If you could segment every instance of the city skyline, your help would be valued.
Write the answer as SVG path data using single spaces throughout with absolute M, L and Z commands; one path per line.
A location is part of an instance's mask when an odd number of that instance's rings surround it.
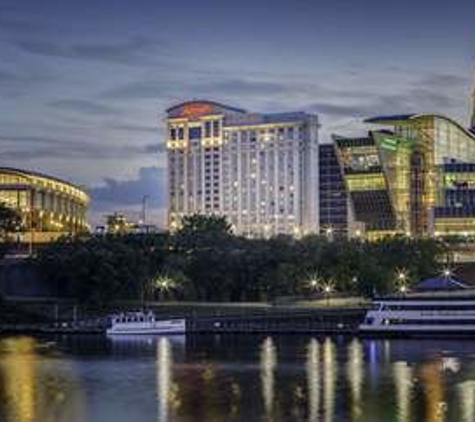
M 0 67 L 0 108 L 8 111 L 0 116 L 1 164 L 45 172 L 88 187 L 93 198 L 92 223 L 99 223 L 99 215 L 116 210 L 140 212 L 143 194 L 151 196 L 150 218 L 164 225 L 166 212 L 165 155 L 163 145 L 165 108 L 190 98 L 205 98 L 264 112 L 299 110 L 318 114 L 322 124 L 321 141 L 328 141 L 331 133 L 351 135 L 364 129 L 363 117 L 402 112 L 438 112 L 451 116 L 468 126 L 474 62 L 475 36 L 470 27 L 475 5 L 469 1 L 455 1 L 448 10 L 445 2 L 396 2 L 382 5 L 374 1 L 364 2 L 300 2 L 296 5 L 286 2 L 271 2 L 225 4 L 213 1 L 175 5 L 142 0 L 131 5 L 121 1 L 114 2 L 114 9 L 105 1 L 67 2 L 45 1 L 41 3 L 0 0 L 0 53 L 4 59 Z

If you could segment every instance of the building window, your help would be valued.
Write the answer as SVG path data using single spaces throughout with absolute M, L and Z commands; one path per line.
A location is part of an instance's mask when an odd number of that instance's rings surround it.
M 201 128 L 199 127 L 191 127 L 189 130 L 189 139 L 200 139 L 201 137 Z
M 172 140 L 176 140 L 176 130 L 173 126 L 170 130 L 170 139 Z
M 219 137 L 220 135 L 220 122 L 219 120 L 215 120 L 214 122 L 213 120 L 213 136 L 215 137 Z
M 205 124 L 205 138 L 210 138 L 211 136 L 211 123 L 210 121 L 206 121 Z
M 178 138 L 179 140 L 183 140 L 184 138 L 184 129 L 183 127 L 179 127 L 178 130 Z

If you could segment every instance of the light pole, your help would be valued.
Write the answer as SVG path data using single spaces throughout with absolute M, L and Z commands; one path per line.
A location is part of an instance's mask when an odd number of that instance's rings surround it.
M 30 193 L 29 204 L 29 257 L 33 256 L 34 231 L 34 224 L 33 220 L 34 216 L 34 190 L 32 186 L 30 186 L 29 195 Z
M 325 299 L 326 305 L 328 308 L 330 304 L 330 298 L 331 294 L 333 291 L 333 287 L 329 281 L 323 288 L 324 295 Z
M 148 198 L 149 200 L 149 195 L 144 195 L 142 199 L 142 217 L 143 227 L 147 228 L 146 229 L 146 232 L 148 232 L 147 225 L 147 217 L 146 213 L 147 209 L 146 209 Z
M 405 294 L 407 291 L 407 274 L 405 270 L 399 270 L 397 274 L 397 279 L 398 289 L 400 293 Z
M 452 270 L 448 268 L 446 268 L 444 269 L 442 274 L 443 274 L 444 279 L 448 280 L 449 278 L 450 280 L 453 274 Z
M 334 231 L 332 227 L 330 226 L 329 226 L 325 229 L 325 233 L 328 240 L 332 241 L 333 239 L 333 233 Z

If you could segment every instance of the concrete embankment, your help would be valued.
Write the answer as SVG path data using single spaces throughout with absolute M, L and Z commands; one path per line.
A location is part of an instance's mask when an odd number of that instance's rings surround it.
M 354 334 L 365 315 L 365 309 L 361 308 L 301 309 L 288 309 L 282 310 L 275 310 L 265 312 L 249 313 L 245 315 L 241 314 L 199 315 L 201 316 L 180 315 L 177 311 L 170 315 L 160 315 L 161 318 L 186 318 L 187 324 L 187 333 L 212 333 L 216 334 L 247 333 L 251 334 L 258 333 L 280 333 L 285 334 L 308 333 L 337 334 Z M 59 323 L 0 324 L 0 333 L 83 334 L 104 333 L 108 323 L 107 318 L 98 318 L 93 320 L 64 321 Z

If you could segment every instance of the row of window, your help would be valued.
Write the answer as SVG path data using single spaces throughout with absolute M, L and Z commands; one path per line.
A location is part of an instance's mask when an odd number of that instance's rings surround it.
M 212 121 L 205 121 L 203 126 L 192 126 L 188 128 L 188 138 L 191 140 L 195 140 L 205 138 L 215 138 L 220 136 L 220 120 L 214 120 Z M 184 140 L 185 136 L 185 130 L 184 126 L 170 126 L 169 135 L 171 140 Z

